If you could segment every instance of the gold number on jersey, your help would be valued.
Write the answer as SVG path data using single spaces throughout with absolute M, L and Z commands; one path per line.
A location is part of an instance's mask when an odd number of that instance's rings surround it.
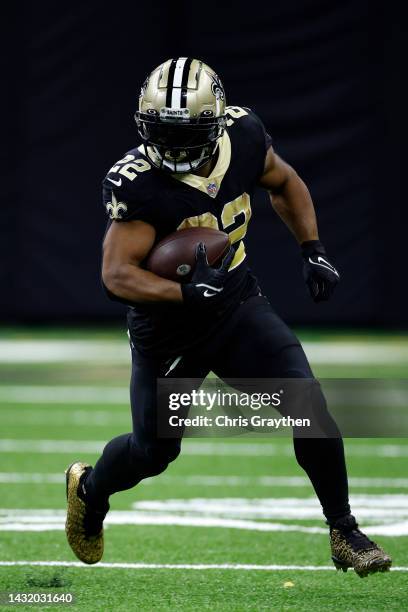
M 119 174 L 123 175 L 127 178 L 132 181 L 137 177 L 137 173 L 141 173 L 151 169 L 150 163 L 142 159 L 138 159 L 133 162 L 127 163 L 119 170 Z
M 117 173 L 120 169 L 121 165 L 126 164 L 126 163 L 134 160 L 136 156 L 128 154 L 130 155 L 127 155 L 116 163 L 109 171 L 109 173 Z
M 186 219 L 178 226 L 177 230 L 180 230 L 195 227 L 206 227 L 214 229 L 219 229 L 218 219 L 210 212 L 207 212 L 200 215 L 192 217 Z
M 230 229 L 229 233 L 231 245 L 243 239 L 246 235 L 248 223 L 251 215 L 250 197 L 246 192 L 224 206 L 221 215 L 222 228 L 226 230 Z M 178 230 L 194 227 L 207 227 L 215 229 L 219 229 L 219 224 L 215 215 L 208 211 L 200 215 L 187 218 L 178 226 Z M 244 244 L 242 241 L 236 251 L 234 259 L 230 266 L 230 271 L 238 266 L 246 257 Z M 233 224 L 238 225 L 232 229 Z
M 227 121 L 227 126 L 231 126 L 234 122 L 235 120 L 247 115 L 248 115 L 248 112 L 244 109 L 240 107 L 234 106 L 229 106 L 227 107 L 226 108 L 226 114 L 230 117 Z
M 232 201 L 224 205 L 221 215 L 222 228 L 226 230 L 230 229 L 229 233 L 231 245 L 240 240 L 246 235 L 247 228 L 251 215 L 250 197 L 246 192 Z M 184 219 L 177 229 L 179 230 L 194 227 L 207 227 L 215 229 L 219 229 L 219 224 L 215 215 L 208 211 L 200 215 L 191 217 Z M 242 222 L 233 229 L 230 227 L 240 221 L 239 216 L 242 215 Z
M 132 181 L 136 178 L 138 173 L 144 172 L 151 169 L 151 164 L 142 158 L 136 159 L 134 155 L 126 155 L 123 159 L 119 160 L 109 171 L 111 173 L 117 173 L 121 174 L 127 178 Z
M 221 215 L 222 224 L 224 229 L 228 229 L 239 221 L 238 217 L 242 216 L 242 222 L 236 227 L 228 232 L 230 237 L 231 244 L 233 244 L 244 238 L 251 215 L 250 196 L 246 193 L 245 193 L 232 201 L 226 204 L 223 209 Z

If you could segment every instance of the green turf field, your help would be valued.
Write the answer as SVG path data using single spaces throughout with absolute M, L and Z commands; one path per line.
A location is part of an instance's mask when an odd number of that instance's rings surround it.
M 105 441 L 130 429 L 127 396 L 129 353 L 125 334 L 114 331 L 64 330 L 31 331 L 14 329 L 0 331 L 0 591 L 72 592 L 77 599 L 74 609 L 102 611 L 128 610 L 246 610 L 403 610 L 407 608 L 408 564 L 408 444 L 404 438 L 347 440 L 352 506 L 364 529 L 384 546 L 394 559 L 394 572 L 361 579 L 352 572 L 335 572 L 330 560 L 327 532 L 311 488 L 295 460 L 290 439 L 232 438 L 226 439 L 184 440 L 182 456 L 161 476 L 143 482 L 138 488 L 113 496 L 106 532 L 106 549 L 102 566 L 86 567 L 77 562 L 66 543 L 63 529 L 65 505 L 63 470 L 77 458 L 93 463 Z M 300 332 L 316 375 L 323 377 L 362 377 L 403 378 L 407 376 L 408 337 L 403 334 Z M 61 606 L 19 606 L 17 610 L 61 609 Z

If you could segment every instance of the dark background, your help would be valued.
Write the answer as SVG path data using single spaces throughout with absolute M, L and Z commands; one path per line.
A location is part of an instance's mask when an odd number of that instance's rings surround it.
M 299 252 L 296 243 L 260 192 L 254 204 L 247 249 L 252 266 L 278 312 L 290 323 L 305 324 L 400 326 L 407 325 L 406 274 L 405 116 L 408 101 L 402 84 L 406 78 L 405 19 L 398 4 L 351 0 L 342 2 L 311 0 L 205 4 L 180 1 L 173 3 L 105 3 L 91 1 L 78 5 L 20 2 L 2 9 L 2 194 L 0 261 L 0 317 L 3 322 L 101 321 L 122 316 L 123 308 L 106 300 L 99 283 L 100 249 L 106 218 L 101 203 L 100 183 L 107 169 L 138 140 L 133 117 L 142 80 L 154 67 L 169 57 L 190 55 L 205 60 L 223 78 L 228 103 L 252 107 L 262 118 L 273 138 L 276 150 L 295 167 L 311 189 L 319 219 L 321 238 L 343 277 L 332 302 L 315 306 L 309 298 L 302 279 Z

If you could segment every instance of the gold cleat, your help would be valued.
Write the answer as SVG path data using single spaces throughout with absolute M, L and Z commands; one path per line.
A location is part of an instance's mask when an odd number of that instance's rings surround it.
M 372 573 L 389 571 L 393 560 L 374 542 L 368 539 L 366 535 L 360 531 L 354 517 L 350 514 L 349 516 L 339 520 L 331 527 L 330 536 L 332 559 L 337 570 L 341 570 L 346 573 L 349 568 L 353 568 L 356 573 L 361 577 L 365 577 Z
M 103 520 L 107 512 L 98 512 L 88 506 L 78 495 L 78 490 L 81 476 L 87 471 L 93 468 L 87 464 L 80 462 L 75 462 L 69 466 L 65 472 L 66 478 L 67 514 L 65 529 L 68 542 L 74 553 L 80 560 L 87 564 L 94 564 L 100 561 L 102 557 L 104 549 Z

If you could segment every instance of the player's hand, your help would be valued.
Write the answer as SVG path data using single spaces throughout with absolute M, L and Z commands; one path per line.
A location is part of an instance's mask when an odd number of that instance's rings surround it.
M 319 240 L 303 242 L 301 246 L 304 261 L 303 274 L 304 278 L 312 298 L 316 302 L 324 301 L 329 299 L 334 289 L 340 280 L 340 276 L 336 268 L 332 265 L 327 257 L 325 249 Z
M 222 295 L 227 277 L 229 268 L 235 254 L 235 250 L 231 247 L 227 254 L 225 255 L 219 268 L 214 268 L 209 265 L 207 257 L 206 248 L 203 243 L 198 243 L 196 251 L 196 264 L 191 281 L 181 285 L 183 297 L 183 301 L 188 305 L 193 305 L 201 307 L 210 308 L 217 307 L 222 300 Z

